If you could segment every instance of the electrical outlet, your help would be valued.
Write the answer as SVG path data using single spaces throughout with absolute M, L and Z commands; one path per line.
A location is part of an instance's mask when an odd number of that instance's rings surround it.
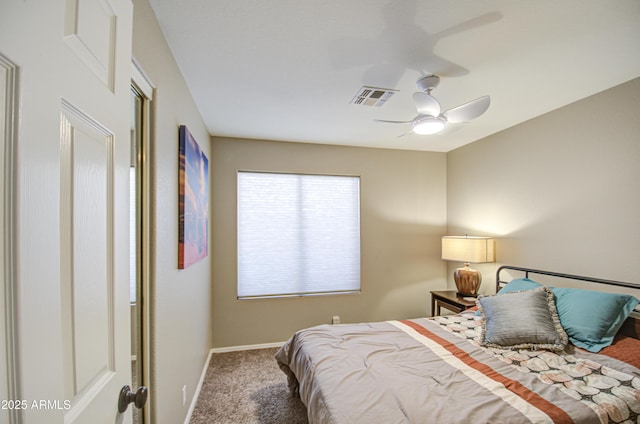
M 340 324 L 341 321 L 340 316 L 337 315 L 332 317 L 332 324 Z
M 185 384 L 182 389 L 182 406 L 185 406 L 187 401 L 187 387 Z

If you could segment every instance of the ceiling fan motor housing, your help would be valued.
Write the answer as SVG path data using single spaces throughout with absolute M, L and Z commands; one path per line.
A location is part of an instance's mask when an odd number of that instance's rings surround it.
M 429 92 L 434 89 L 438 86 L 440 82 L 440 78 L 436 75 L 425 76 L 420 78 L 417 82 L 418 88 L 422 91 Z

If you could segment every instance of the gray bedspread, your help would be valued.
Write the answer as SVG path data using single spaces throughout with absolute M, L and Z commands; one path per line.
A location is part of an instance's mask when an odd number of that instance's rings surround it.
M 287 376 L 291 393 L 298 395 L 307 407 L 310 423 L 356 424 L 435 423 L 604 423 L 611 422 L 640 423 L 640 370 L 610 358 L 570 348 L 558 354 L 545 351 L 508 350 L 484 348 L 478 344 L 480 317 L 464 312 L 453 316 L 359 324 L 323 325 L 299 331 L 288 340 L 276 354 L 276 360 Z

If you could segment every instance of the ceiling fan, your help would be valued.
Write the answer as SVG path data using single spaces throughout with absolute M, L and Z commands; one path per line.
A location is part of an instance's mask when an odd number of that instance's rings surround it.
M 443 130 L 447 123 L 466 123 L 476 118 L 485 113 L 490 104 L 490 96 L 484 96 L 443 112 L 437 99 L 430 94 L 439 84 L 441 78 L 436 75 L 429 75 L 420 78 L 417 82 L 417 86 L 421 91 L 413 93 L 413 98 L 419 115 L 408 121 L 397 121 L 377 119 L 373 121 L 388 123 L 407 124 L 411 124 L 411 130 L 401 136 L 411 133 L 425 135 L 436 134 Z

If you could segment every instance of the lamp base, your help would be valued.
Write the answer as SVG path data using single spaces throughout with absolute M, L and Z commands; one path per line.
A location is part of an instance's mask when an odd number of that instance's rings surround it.
M 480 272 L 469 267 L 469 263 L 465 263 L 465 267 L 456 269 L 453 275 L 457 290 L 459 296 L 477 297 L 479 288 L 482 280 L 482 276 Z

